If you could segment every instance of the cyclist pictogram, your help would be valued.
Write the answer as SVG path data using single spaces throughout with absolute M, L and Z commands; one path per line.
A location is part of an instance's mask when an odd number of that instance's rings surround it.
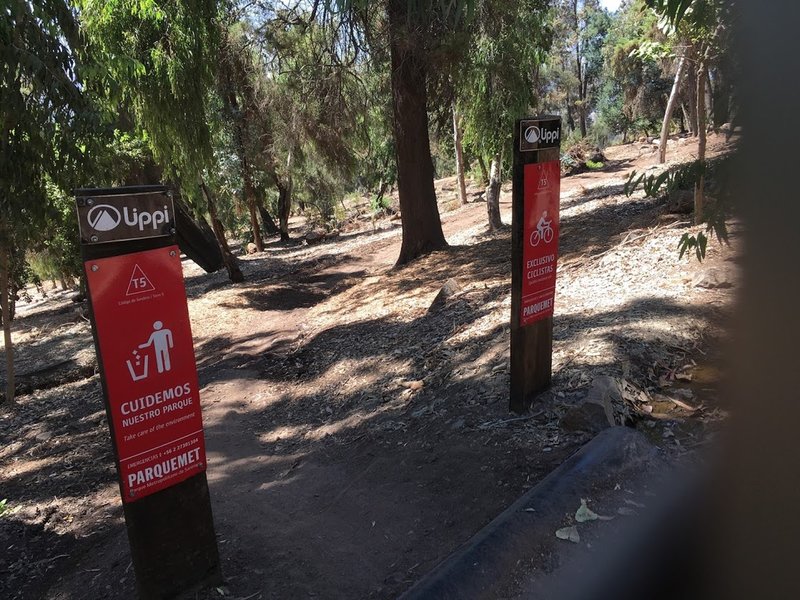
M 537 246 L 540 242 L 549 243 L 553 240 L 554 232 L 552 225 L 552 219 L 547 219 L 547 211 L 545 210 L 539 220 L 535 229 L 531 234 L 529 242 L 530 241 L 531 246 Z

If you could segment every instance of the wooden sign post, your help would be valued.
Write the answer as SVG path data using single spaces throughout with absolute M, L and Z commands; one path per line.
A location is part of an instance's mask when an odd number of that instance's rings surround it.
M 512 208 L 512 291 L 511 314 L 511 373 L 510 410 L 520 413 L 529 409 L 535 395 L 550 386 L 552 365 L 553 309 L 555 292 L 559 229 L 560 153 L 561 117 L 522 118 L 516 122 L 514 141 Z
M 171 195 L 163 185 L 109 189 L 85 189 L 76 191 L 76 204 L 92 319 L 92 328 L 120 486 L 125 519 L 139 596 L 144 599 L 174 598 L 222 581 L 206 474 L 205 446 L 197 373 L 179 250 L 176 244 L 175 214 Z

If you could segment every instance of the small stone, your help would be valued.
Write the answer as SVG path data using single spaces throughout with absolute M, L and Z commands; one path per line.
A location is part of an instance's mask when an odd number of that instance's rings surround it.
M 613 401 L 622 397 L 619 384 L 613 377 L 607 376 L 600 376 L 593 379 L 591 387 L 585 398 L 585 403 L 591 403 L 599 405 L 604 409 L 609 427 L 617 424 L 613 405 Z
M 427 312 L 435 312 L 441 309 L 447 304 L 447 300 L 456 294 L 460 290 L 460 286 L 455 279 L 451 278 L 450 277 L 440 289 L 430 306 Z
M 710 267 L 698 274 L 693 281 L 693 286 L 705 289 L 714 289 L 729 288 L 733 286 L 733 281 L 729 274 L 715 267 Z
M 316 244 L 321 242 L 325 239 L 326 235 L 325 231 L 319 230 L 313 230 L 305 235 L 305 240 L 308 245 Z
M 592 402 L 585 402 L 568 410 L 560 420 L 560 426 L 567 431 L 582 431 L 592 433 L 597 433 L 611 426 L 608 421 L 604 407 L 602 405 Z
M 251 242 L 247 244 L 246 251 L 247 249 L 247 254 L 255 254 L 257 251 L 257 247 L 255 243 Z

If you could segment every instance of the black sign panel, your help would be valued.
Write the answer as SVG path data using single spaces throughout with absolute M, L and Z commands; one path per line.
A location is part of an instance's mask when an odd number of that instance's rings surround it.
M 560 117 L 543 117 L 536 119 L 524 119 L 520 121 L 520 130 L 519 135 L 521 152 L 537 151 L 542 149 L 551 148 L 559 148 L 561 139 L 561 122 Z
M 162 187 L 157 189 L 124 194 L 109 194 L 97 189 L 95 194 L 90 190 L 84 190 L 76 199 L 77 211 L 80 234 L 82 244 L 95 244 L 167 236 L 175 233 L 175 215 L 171 193 Z

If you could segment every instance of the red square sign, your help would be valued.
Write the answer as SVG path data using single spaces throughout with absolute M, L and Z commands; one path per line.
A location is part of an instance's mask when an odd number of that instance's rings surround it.
M 542 163 L 524 165 L 523 197 L 524 201 L 522 289 L 520 313 L 520 326 L 525 326 L 553 315 L 558 251 L 560 183 L 560 161 L 551 161 Z
M 206 463 L 198 381 L 179 250 L 177 246 L 86 261 L 85 266 L 105 380 L 120 468 L 123 501 L 130 502 L 175 484 L 205 470 Z

